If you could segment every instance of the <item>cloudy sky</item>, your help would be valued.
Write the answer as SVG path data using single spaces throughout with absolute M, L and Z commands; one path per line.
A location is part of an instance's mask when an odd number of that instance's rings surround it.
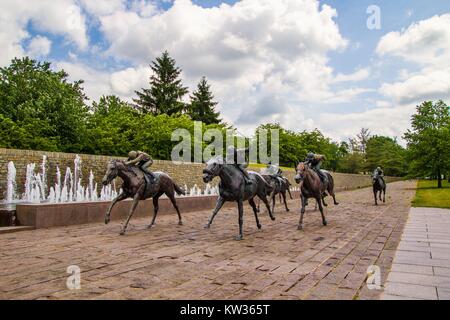
M 134 96 L 134 90 L 147 86 L 150 69 L 148 63 L 167 49 L 183 70 L 183 80 L 192 90 L 203 74 L 209 79 L 224 119 L 233 124 L 242 132 L 248 133 L 260 123 L 277 122 L 292 130 L 310 130 L 318 128 L 336 141 L 355 135 L 361 127 L 369 127 L 372 133 L 400 137 L 409 125 L 409 119 L 417 104 L 426 99 L 443 99 L 450 102 L 450 2 L 446 0 L 379 1 L 353 0 L 240 0 L 148 0 L 0 0 L 0 66 L 8 65 L 12 57 L 28 55 L 41 60 L 51 61 L 54 67 L 66 69 L 72 80 L 84 79 L 86 92 L 92 101 L 104 94 L 115 94 L 130 101 Z M 370 5 L 376 5 L 380 10 L 380 28 L 368 28 L 366 20 L 372 21 Z

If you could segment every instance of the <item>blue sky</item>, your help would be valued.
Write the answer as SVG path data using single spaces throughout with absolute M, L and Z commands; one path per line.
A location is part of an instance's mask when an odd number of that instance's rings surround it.
M 88 96 L 94 101 L 104 94 L 116 94 L 126 100 L 132 100 L 135 91 L 146 85 L 149 74 L 148 63 L 167 48 L 183 70 L 183 80 L 192 90 L 203 74 L 210 80 L 223 117 L 244 132 L 251 132 L 259 123 L 278 122 L 292 130 L 310 130 L 318 128 L 335 140 L 343 140 L 355 134 L 362 127 L 369 127 L 372 133 L 400 137 L 408 127 L 415 105 L 426 99 L 450 99 L 450 68 L 450 2 L 442 0 L 429 1 L 317 0 L 244 0 L 240 1 L 198 0 L 126 0 L 72 0 L 50 1 L 3 0 L 0 5 L 0 10 L 8 13 L 7 18 L 0 22 L 1 65 L 7 65 L 12 57 L 29 55 L 41 60 L 51 61 L 55 69 L 65 68 L 72 80 L 83 79 Z M 368 30 L 366 23 L 369 16 L 366 11 L 371 4 L 380 8 L 381 26 L 380 30 Z

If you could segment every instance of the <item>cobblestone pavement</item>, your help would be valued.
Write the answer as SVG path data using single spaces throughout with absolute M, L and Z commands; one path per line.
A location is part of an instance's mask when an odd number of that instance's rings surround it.
M 450 300 L 450 210 L 446 209 L 428 208 L 411 208 L 408 221 L 407 221 L 402 238 L 395 256 L 391 271 L 388 276 L 384 291 L 381 299 L 392 300 L 404 299 Z
M 328 226 L 322 226 L 319 212 L 314 212 L 311 204 L 305 215 L 303 231 L 297 231 L 299 200 L 290 200 L 291 212 L 283 212 L 279 206 L 276 210 L 276 221 L 271 221 L 265 211 L 260 213 L 262 229 L 257 230 L 250 207 L 245 207 L 245 237 L 243 241 L 234 241 L 237 230 L 237 214 L 235 208 L 226 208 L 218 214 L 210 230 L 203 229 L 211 211 L 184 214 L 184 226 L 178 226 L 176 215 L 163 215 L 158 218 L 157 225 L 150 230 L 144 229 L 150 218 L 132 220 L 129 232 L 124 236 L 118 236 L 120 225 L 117 221 L 108 225 L 94 224 L 27 231 L 0 235 L 0 299 L 33 299 L 378 299 L 382 290 L 369 290 L 365 284 L 367 266 L 375 264 L 381 268 L 382 281 L 386 280 L 409 210 L 409 205 L 417 183 L 407 181 L 388 184 L 387 203 L 374 207 L 371 188 L 337 193 L 339 205 L 334 207 L 331 200 L 326 210 Z M 66 286 L 67 275 L 66 270 L 70 264 L 81 267 L 81 290 L 68 290 Z

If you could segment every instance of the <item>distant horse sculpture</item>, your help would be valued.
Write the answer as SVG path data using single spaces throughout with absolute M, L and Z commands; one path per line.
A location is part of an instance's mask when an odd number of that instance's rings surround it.
M 378 205 L 377 199 L 377 195 L 379 192 L 379 200 L 385 202 L 386 184 L 380 175 L 376 175 L 372 177 L 373 191 L 375 203 L 375 205 Z M 382 192 L 383 194 L 383 199 L 382 196 Z
M 182 225 L 182 220 L 180 212 L 175 199 L 175 191 L 179 196 L 185 192 L 174 182 L 170 176 L 163 172 L 153 172 L 155 177 L 154 182 L 150 184 L 149 179 L 144 176 L 144 172 L 135 166 L 126 165 L 123 161 L 117 160 L 112 160 L 108 163 L 106 173 L 102 181 L 103 185 L 109 184 L 112 180 L 118 176 L 123 180 L 122 191 L 112 202 L 107 211 L 105 218 L 105 224 L 109 224 L 112 207 L 118 202 L 128 198 L 133 198 L 133 202 L 126 220 L 120 232 L 121 235 L 124 235 L 129 222 L 140 200 L 144 200 L 149 198 L 153 198 L 154 213 L 151 223 L 147 228 L 151 228 L 154 224 L 159 208 L 158 203 L 158 199 L 165 193 L 170 200 L 178 215 L 179 221 L 178 225 Z
M 298 228 L 300 230 L 302 229 L 303 219 L 308 198 L 313 198 L 315 199 L 321 213 L 323 225 L 328 225 L 324 214 L 322 205 L 327 206 L 324 199 L 327 191 L 332 197 L 335 205 L 339 204 L 336 200 L 334 190 L 334 182 L 333 178 L 329 172 L 322 170 L 326 175 L 328 180 L 324 184 L 317 173 L 307 165 L 302 162 L 297 165 L 295 179 L 296 183 L 300 183 L 301 201 L 301 213 Z
M 221 156 L 217 156 L 212 158 L 206 163 L 206 167 L 203 171 L 203 181 L 207 183 L 211 182 L 214 177 L 220 177 L 219 190 L 219 196 L 216 205 L 208 222 L 205 228 L 210 228 L 214 218 L 223 205 L 227 201 L 233 201 L 237 202 L 238 208 L 238 213 L 239 233 L 235 240 L 243 240 L 243 202 L 247 200 L 252 208 L 254 213 L 257 227 L 260 229 L 261 225 L 258 218 L 258 211 L 253 197 L 258 196 L 265 204 L 271 219 L 276 220 L 272 214 L 269 203 L 266 197 L 268 189 L 272 188 L 270 186 L 259 173 L 249 171 L 248 173 L 252 184 L 246 184 L 243 175 L 236 166 L 235 164 L 226 164 Z
M 293 198 L 290 191 L 291 184 L 288 179 L 284 177 L 276 177 L 272 175 L 266 174 L 265 175 L 263 171 L 261 174 L 269 185 L 272 187 L 272 190 L 268 190 L 269 201 L 273 202 L 272 203 L 272 213 L 274 213 L 276 195 L 279 195 L 280 199 L 280 202 L 283 201 L 286 211 L 290 211 L 287 205 L 286 196 L 287 192 L 292 200 Z M 258 205 L 258 212 L 259 210 L 259 203 Z

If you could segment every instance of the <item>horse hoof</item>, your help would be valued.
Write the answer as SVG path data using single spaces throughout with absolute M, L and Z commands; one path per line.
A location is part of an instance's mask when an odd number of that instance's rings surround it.
M 323 225 L 326 226 L 327 226 L 327 221 L 323 221 Z
M 302 230 L 302 228 L 303 230 L 302 225 L 298 225 L 297 230 Z
M 261 227 L 261 224 L 258 224 L 257 227 L 259 229 L 261 229 L 262 225 Z
M 151 229 L 152 228 L 152 224 L 151 224 L 147 226 L 147 229 Z
M 210 225 L 208 224 L 204 226 L 204 229 L 210 229 Z
M 291 210 L 287 209 L 285 210 L 288 212 Z
M 120 235 L 124 235 L 125 234 L 125 230 L 121 230 L 119 234 Z
M 105 218 L 104 222 L 106 223 L 104 224 L 108 224 L 110 222 L 110 218 Z
M 239 235 L 235 237 L 235 240 L 238 241 L 243 240 L 243 236 L 241 235 Z
M 274 221 L 276 218 L 273 216 L 271 216 L 271 220 Z
M 339 203 L 337 202 L 333 203 L 336 205 L 339 205 Z
M 179 226 L 183 225 L 182 221 L 179 221 L 178 225 L 181 225 Z

